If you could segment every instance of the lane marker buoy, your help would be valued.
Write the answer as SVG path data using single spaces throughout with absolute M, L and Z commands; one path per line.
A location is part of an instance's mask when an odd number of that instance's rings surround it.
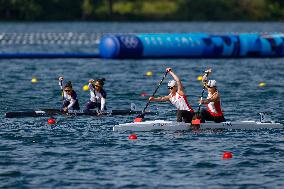
M 49 118 L 47 122 L 49 123 L 47 124 L 51 124 L 49 125 L 54 124 L 56 123 L 56 122 L 54 118 Z
M 130 134 L 128 138 L 131 140 L 136 140 L 137 139 L 137 135 L 135 134 L 131 134 L 131 136 Z
M 143 97 L 144 97 L 148 95 L 146 92 L 143 92 L 139 95 Z
M 266 83 L 264 82 L 260 82 L 259 85 L 259 87 L 265 87 L 266 85 Z
M 31 80 L 32 83 L 37 83 L 38 81 L 36 77 L 33 77 Z
M 84 91 L 88 91 L 89 90 L 89 86 L 88 85 L 84 85 L 83 88 Z
M 233 157 L 232 153 L 230 152 L 224 152 L 223 155 L 223 159 L 229 159 Z
M 146 76 L 152 76 L 154 74 L 150 71 L 149 70 L 146 74 Z
M 198 81 L 201 81 L 203 77 L 204 76 L 199 75 L 197 78 Z

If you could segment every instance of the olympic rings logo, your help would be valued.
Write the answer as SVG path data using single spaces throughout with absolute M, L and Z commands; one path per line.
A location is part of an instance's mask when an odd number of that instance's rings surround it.
M 129 37 L 122 37 L 120 38 L 122 42 L 126 47 L 127 48 L 135 48 L 137 47 L 139 42 L 137 38 L 131 36 Z

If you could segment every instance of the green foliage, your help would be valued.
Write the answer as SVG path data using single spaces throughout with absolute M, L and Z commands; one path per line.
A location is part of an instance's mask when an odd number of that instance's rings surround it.
M 269 20 L 284 21 L 284 0 L 71 0 L 0 0 L 0 20 L 4 21 L 15 20 L 37 21 L 42 20 L 122 20 L 128 21 L 137 20 L 145 21 L 148 20 L 167 20 L 222 21 L 236 20 L 245 21 L 264 21 Z
M 81 5 L 82 9 L 82 18 L 85 19 L 86 19 L 91 16 L 94 12 L 94 4 L 92 0 L 83 0 L 82 7 Z

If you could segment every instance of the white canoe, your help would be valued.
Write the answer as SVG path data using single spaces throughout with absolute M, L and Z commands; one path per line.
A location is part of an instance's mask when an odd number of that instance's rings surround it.
M 240 121 L 216 123 L 212 122 L 201 123 L 200 127 L 198 128 L 191 126 L 191 124 L 182 122 L 169 121 L 161 120 L 156 120 L 154 121 L 136 122 L 120 124 L 113 127 L 113 131 L 144 131 L 165 130 L 177 131 L 180 130 L 201 129 L 236 129 L 247 130 L 268 129 L 280 129 L 284 128 L 282 124 L 273 122 L 267 122 L 245 121 Z

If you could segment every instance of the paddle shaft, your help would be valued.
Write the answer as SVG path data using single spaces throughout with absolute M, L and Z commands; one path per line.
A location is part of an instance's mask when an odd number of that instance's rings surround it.
M 152 95 L 152 96 L 156 96 L 155 95 L 157 91 L 161 85 L 163 81 L 166 77 L 168 73 L 168 72 L 167 70 L 163 77 L 160 81 L 158 85 Z M 150 100 L 148 100 L 148 101 L 142 112 L 143 115 L 145 111 L 146 110 L 150 103 Z
M 206 87 L 205 86 L 204 84 L 202 92 L 200 99 L 203 98 L 204 92 Z M 199 105 L 197 113 L 199 115 L 200 114 L 201 104 L 200 102 Z
M 62 99 L 62 104 L 64 101 L 64 91 L 63 84 L 63 80 L 60 80 L 61 93 Z
M 200 99 L 204 98 L 203 97 L 206 86 L 206 84 L 204 84 L 203 88 Z M 200 113 L 201 105 L 201 103 L 199 103 L 198 112 L 197 110 L 197 115 L 201 114 Z M 210 72 L 206 72 L 206 77 L 208 77 L 209 73 Z

